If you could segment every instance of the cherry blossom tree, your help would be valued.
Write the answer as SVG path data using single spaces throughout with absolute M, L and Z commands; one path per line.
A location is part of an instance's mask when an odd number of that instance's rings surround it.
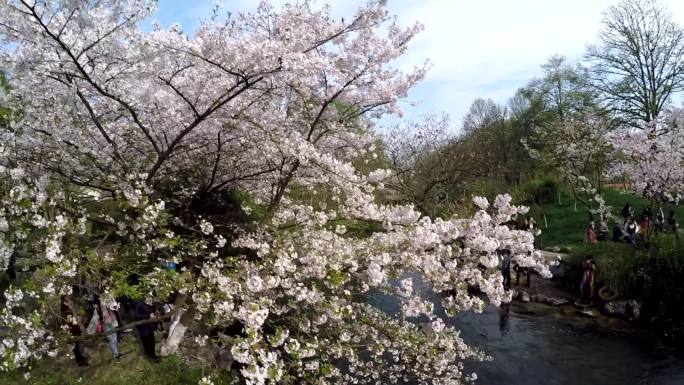
M 656 202 L 661 203 L 672 202 L 676 203 L 684 197 L 684 136 L 679 128 L 664 129 L 660 125 L 652 124 L 650 128 L 637 131 L 627 129 L 614 132 L 609 136 L 609 140 L 614 149 L 613 159 L 608 172 L 611 177 L 618 178 L 626 178 L 629 182 L 629 188 L 636 194 L 648 199 L 651 203 Z
M 590 219 L 597 213 L 601 219 L 610 218 L 610 207 L 605 205 L 601 193 L 607 165 L 607 159 L 611 151 L 607 137 L 609 126 L 603 117 L 591 114 L 584 114 L 569 118 L 565 121 L 553 123 L 535 128 L 533 135 L 524 142 L 531 156 L 543 165 L 559 172 L 561 177 L 570 187 L 574 197 L 579 202 L 587 209 Z
M 219 7 L 190 37 L 179 26 L 143 32 L 136 26 L 154 11 L 153 0 L 63 1 L 1 0 L 0 5 L 0 35 L 6 48 L 0 57 L 10 85 L 2 103 L 17 108 L 0 134 L 0 268 L 5 270 L 12 258 L 21 258 L 30 268 L 30 275 L 6 288 L 0 322 L 3 326 L 0 367 L 6 371 L 68 350 L 75 337 L 69 335 L 59 314 L 60 296 L 99 293 L 106 302 L 123 295 L 164 299 L 176 293 L 175 310 L 161 318 L 176 318 L 164 351 L 175 352 L 184 335 L 195 335 L 194 343 L 228 347 L 236 364 L 232 367 L 245 383 L 391 383 L 414 380 L 420 383 L 455 384 L 474 378 L 463 372 L 463 360 L 484 358 L 484 354 L 466 345 L 457 331 L 435 313 L 434 304 L 412 291 L 412 280 L 394 281 L 416 271 L 438 293 L 448 314 L 469 310 L 482 311 L 486 299 L 495 305 L 511 299 L 499 273 L 499 250 L 508 249 L 518 264 L 551 275 L 527 231 L 510 230 L 504 223 L 527 209 L 511 205 L 510 195 L 499 196 L 492 204 L 477 197 L 478 212 L 471 218 L 431 219 L 410 206 L 383 204 L 380 198 L 386 170 L 361 172 L 353 162 L 372 153 L 378 138 L 371 131 L 381 115 L 401 113 L 397 104 L 424 74 L 422 66 L 407 74 L 391 67 L 421 26 L 401 27 L 387 13 L 382 1 L 371 1 L 348 20 L 334 20 L 328 7 L 316 8 L 308 0 L 276 8 L 263 1 L 255 12 L 222 17 Z M 396 295 L 402 305 L 402 314 L 390 315 L 361 299 L 373 289 Z M 164 260 L 178 263 L 176 273 L 160 267 Z M 374 231 L 361 235 L 353 229 L 369 225 Z M 417 325 L 418 316 L 428 319 L 428 329 Z M 139 278 L 135 285 L 126 279 L 133 274 Z M 469 290 L 478 287 L 484 298 Z

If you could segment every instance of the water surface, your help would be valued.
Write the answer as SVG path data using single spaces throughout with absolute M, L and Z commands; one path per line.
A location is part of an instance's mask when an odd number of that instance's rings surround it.
M 633 384 L 654 385 L 684 385 L 684 357 L 671 348 L 662 345 L 656 340 L 636 334 L 620 334 L 550 315 L 528 315 L 519 307 L 501 308 L 489 307 L 480 315 L 469 313 L 462 314 L 454 322 L 462 331 L 462 336 L 467 343 L 482 348 L 493 357 L 494 361 L 467 365 L 478 373 L 479 384 L 488 385 L 506 384 L 511 385 L 629 385 Z
M 561 309 L 535 303 L 525 304 L 515 302 L 501 307 L 488 306 L 482 314 L 463 312 L 455 318 L 442 318 L 462 331 L 461 336 L 469 345 L 480 349 L 492 357 L 493 361 L 466 364 L 467 373 L 476 371 L 479 385 L 684 385 L 684 347 L 676 349 L 644 333 L 619 331 L 609 319 L 598 322 L 577 316 L 575 307 L 567 306 Z M 445 317 L 438 298 L 417 274 L 412 276 L 415 290 L 423 297 L 432 299 L 436 314 Z M 390 314 L 396 314 L 400 311 L 397 299 L 387 295 L 374 296 L 372 303 Z

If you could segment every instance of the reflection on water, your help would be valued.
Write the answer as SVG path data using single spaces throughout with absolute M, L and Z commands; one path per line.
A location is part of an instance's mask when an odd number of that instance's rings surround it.
M 509 321 L 510 313 L 510 308 L 509 304 L 502 304 L 500 308 L 499 309 L 499 329 L 501 332 L 502 337 L 504 335 L 509 331 L 510 327 Z
M 486 385 L 508 384 L 513 385 L 581 385 L 585 384 L 608 385 L 642 384 L 647 385 L 684 385 L 684 359 L 663 348 L 656 348 L 652 342 L 635 336 L 624 336 L 580 328 L 564 320 L 546 315 L 526 315 L 505 306 L 501 308 L 488 307 L 482 315 L 463 314 L 453 323 L 462 330 L 462 335 L 466 342 L 483 349 L 494 358 L 493 362 L 476 363 L 468 365 L 468 369 L 476 371 L 480 379 L 478 383 Z

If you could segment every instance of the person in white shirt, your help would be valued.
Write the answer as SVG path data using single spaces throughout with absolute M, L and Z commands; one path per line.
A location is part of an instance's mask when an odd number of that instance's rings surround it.
M 102 316 L 102 320 L 103 332 L 106 337 L 114 359 L 118 359 L 120 356 L 118 349 L 118 343 L 117 332 L 111 332 L 119 326 L 115 313 L 111 306 L 107 306 L 106 301 L 100 301 L 100 309 Z
M 633 217 L 630 217 L 625 226 L 625 234 L 626 232 L 625 238 L 626 242 L 632 245 L 636 245 L 636 237 L 639 232 L 639 227 L 635 221 Z

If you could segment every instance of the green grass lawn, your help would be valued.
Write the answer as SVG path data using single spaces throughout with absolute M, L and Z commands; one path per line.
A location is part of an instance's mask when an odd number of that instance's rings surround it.
M 580 244 L 584 241 L 584 235 L 588 221 L 588 214 L 585 208 L 578 202 L 576 207 L 572 195 L 567 192 L 561 192 L 560 205 L 557 196 L 553 202 L 542 205 L 535 205 L 531 207 L 531 213 L 537 222 L 542 231 L 540 238 L 542 248 L 554 246 L 571 248 Z M 603 195 L 607 205 L 612 206 L 614 216 L 621 219 L 621 210 L 628 201 L 632 206 L 636 215 L 639 216 L 648 204 L 646 200 L 631 194 L 606 188 Z M 684 216 L 684 206 L 665 205 L 663 211 L 667 217 L 669 209 L 675 209 L 677 219 L 681 226 Z M 613 224 L 609 222 L 611 232 Z M 657 208 L 654 206 L 654 215 Z M 600 223 L 596 223 L 597 229 Z
M 30 372 L 31 376 L 26 381 L 23 371 L 0 372 L 0 384 L 5 385 L 131 385 L 139 384 L 162 385 L 197 385 L 203 374 L 201 369 L 190 367 L 183 363 L 181 359 L 175 356 L 163 358 L 161 362 L 155 363 L 148 360 L 141 355 L 139 347 L 134 335 L 128 334 L 119 346 L 122 356 L 119 362 L 113 360 L 106 344 L 102 341 L 98 341 L 84 351 L 90 363 L 88 367 L 78 367 L 73 358 L 65 357 L 47 358 L 35 363 Z M 215 385 L 224 385 L 230 382 L 227 374 L 223 373 L 212 378 Z

